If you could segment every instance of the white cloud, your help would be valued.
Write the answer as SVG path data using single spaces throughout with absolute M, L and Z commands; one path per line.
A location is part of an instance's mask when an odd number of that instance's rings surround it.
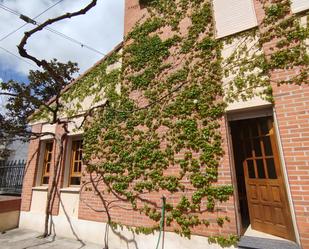
M 124 0 L 99 0 L 96 6 L 85 15 L 62 21 L 52 26 L 52 28 L 67 35 L 104 53 L 108 53 L 111 49 L 121 41 L 123 36 Z M 49 59 L 56 58 L 63 62 L 70 60 L 78 63 L 82 73 L 91 66 L 103 56 L 81 47 L 58 36 L 48 31 L 43 30 L 29 39 L 26 47 L 29 53 L 40 58 Z M 0 0 L 1 3 L 29 17 L 33 17 L 58 1 L 54 0 Z M 37 21 L 42 22 L 49 18 L 55 17 L 64 13 L 79 10 L 91 1 L 77 0 L 73 1 L 65 0 L 40 17 Z M 27 75 L 29 70 L 32 69 L 29 65 L 17 59 L 0 49 L 0 63 L 2 66 L 2 71 L 11 70 Z M 0 8 L 0 39 L 15 29 L 24 24 L 18 17 L 7 12 Z M 24 32 L 35 26 L 29 24 L 8 38 L 0 42 L 0 46 L 5 48 L 18 54 L 16 46 L 19 44 Z

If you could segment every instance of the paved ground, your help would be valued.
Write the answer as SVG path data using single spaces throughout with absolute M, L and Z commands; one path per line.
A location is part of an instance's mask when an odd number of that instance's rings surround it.
M 248 236 L 243 236 L 238 244 L 239 248 L 243 248 L 246 249 L 250 248 L 255 249 L 300 249 L 300 247 L 295 243 L 290 241 L 284 240 L 277 240 L 265 238 L 252 237 Z
M 103 249 L 103 246 L 98 245 L 89 243 L 84 243 L 74 240 L 58 237 L 50 237 L 42 239 L 38 238 L 40 234 L 36 232 L 30 230 L 20 229 L 15 229 L 0 235 L 0 249 Z

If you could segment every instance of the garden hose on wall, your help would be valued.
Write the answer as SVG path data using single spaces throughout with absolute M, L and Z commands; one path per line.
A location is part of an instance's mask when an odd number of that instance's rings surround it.
M 156 248 L 157 249 L 159 248 L 160 241 L 161 239 L 161 235 L 164 227 L 165 213 L 166 198 L 164 195 L 162 198 L 162 208 L 161 215 L 160 228 L 158 240 Z

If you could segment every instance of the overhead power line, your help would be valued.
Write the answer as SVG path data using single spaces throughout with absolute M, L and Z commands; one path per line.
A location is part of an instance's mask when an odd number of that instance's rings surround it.
M 0 49 L 1 49 L 12 56 L 13 56 L 23 62 L 29 65 L 34 68 L 37 68 L 37 66 L 24 59 L 21 57 L 10 51 L 9 50 L 2 47 L 0 47 Z M 29 23 L 26 23 L 24 24 L 18 28 L 9 33 L 0 39 L 0 42 L 4 40 L 15 33 L 19 30 L 26 26 Z M 54 4 L 50 6 L 46 9 L 34 17 L 34 19 L 38 18 L 39 17 L 45 13 L 49 10 L 57 5 L 63 1 L 64 0 L 60 0 Z M 16 15 L 19 14 L 17 11 L 12 10 L 9 8 L 0 3 L 0 7 L 10 12 L 11 13 Z
M 101 52 L 98 50 L 92 47 L 77 40 L 62 33 L 49 27 L 46 27 L 44 28 L 51 32 L 57 35 L 63 37 L 61 38 L 67 39 L 67 40 L 79 45 L 83 48 L 87 48 L 87 49 L 92 51 L 103 56 L 107 55 L 106 54 Z
M 0 42 L 4 40 L 15 33 L 19 30 L 26 26 L 27 25 L 29 24 L 27 23 L 26 23 L 22 25 L 18 28 L 12 31 L 0 39 Z M 64 0 L 61 0 L 57 2 L 46 9 L 45 10 L 34 17 L 33 18 L 34 20 L 42 15 L 52 8 L 54 7 L 63 1 Z
M 8 50 L 0 46 L 0 50 L 1 49 L 12 56 L 13 56 L 25 63 L 26 63 L 34 68 L 37 68 L 37 66 L 33 64 L 19 56 Z
M 12 31 L 0 39 L 0 42 L 4 40 L 15 33 L 19 30 L 26 26 L 28 23 L 26 23 L 24 24 L 18 28 Z
M 48 11 L 52 8 L 61 3 L 63 0 L 59 0 L 59 1 L 49 7 L 42 12 L 38 14 L 38 15 L 33 18 L 34 19 L 38 18 L 39 17 Z
M 16 11 L 0 3 L 0 7 L 5 10 L 13 14 L 18 15 L 20 14 Z
M 94 48 L 75 39 L 56 30 L 49 27 L 47 27 L 43 28 L 67 40 L 79 45 L 83 48 L 87 48 L 87 49 L 99 54 L 104 56 L 107 55 Z M 10 8 L 0 3 L 0 8 L 11 13 L 12 14 L 16 15 L 21 19 L 27 23 L 30 23 L 34 25 L 40 25 L 40 23 L 38 23 L 33 19 L 29 18 L 29 17 Z

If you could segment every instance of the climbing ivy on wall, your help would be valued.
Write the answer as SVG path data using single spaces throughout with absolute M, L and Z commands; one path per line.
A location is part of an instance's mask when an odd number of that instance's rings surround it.
M 150 203 L 144 204 L 141 197 L 149 193 L 163 190 L 179 197 L 177 203 L 170 202 L 167 198 L 166 215 L 166 225 L 175 227 L 177 233 L 190 237 L 192 227 L 200 225 L 209 226 L 207 216 L 199 214 L 208 211 L 214 211 L 216 202 L 222 202 L 228 200 L 233 191 L 231 185 L 217 185 L 219 164 L 223 154 L 219 123 L 226 105 L 223 99 L 221 57 L 222 41 L 215 39 L 212 12 L 210 3 L 206 1 L 182 1 L 178 4 L 173 1 L 153 1 L 148 5 L 150 16 L 147 20 L 137 25 L 128 36 L 123 52 L 121 95 L 115 94 L 112 88 L 105 94 L 114 96 L 112 103 L 98 114 L 88 125 L 84 135 L 86 159 L 90 164 L 89 169 L 99 172 L 104 179 L 104 183 L 113 191 L 131 203 L 132 207 L 155 221 L 160 221 L 160 210 Z M 180 33 L 179 22 L 187 16 L 190 8 L 192 12 L 192 23 L 189 27 L 187 36 Z M 222 225 L 224 219 L 218 219 L 218 225 Z M 172 30 L 167 34 L 163 29 Z M 91 163 L 96 158 L 99 163 Z M 177 173 L 172 172 L 175 168 Z
M 100 110 L 86 122 L 84 137 L 84 152 L 89 172 L 96 172 L 100 174 L 107 190 L 131 203 L 133 209 L 158 222 L 161 217 L 160 210 L 149 200 L 145 202 L 148 193 L 162 191 L 176 197 L 177 203 L 167 200 L 166 211 L 166 226 L 174 228 L 179 234 L 190 237 L 192 228 L 199 226 L 209 226 L 210 222 L 207 218 L 207 212 L 214 212 L 217 203 L 227 201 L 233 192 L 232 186 L 218 184 L 218 170 L 223 154 L 220 125 L 227 103 L 241 99 L 245 100 L 257 95 L 273 102 L 270 74 L 272 70 L 299 67 L 299 75 L 277 84 L 290 83 L 299 84 L 308 82 L 308 57 L 304 41 L 308 38 L 308 27 L 302 27 L 298 16 L 289 14 L 290 6 L 289 1 L 275 1 L 270 4 L 261 0 L 265 10 L 266 17 L 260 29 L 256 28 L 224 39 L 216 39 L 211 2 L 203 0 L 181 0 L 177 1 L 163 0 L 141 1 L 148 8 L 149 16 L 135 26 L 126 39 L 122 54 L 122 68 L 109 70 L 108 67 L 120 60 L 119 54 L 115 54 L 97 66 L 64 94 L 63 100 L 71 104 L 69 110 L 70 115 L 76 115 L 82 101 L 88 96 L 94 95 L 93 103 L 108 99 L 110 103 Z M 272 55 L 266 56 L 262 51 L 262 46 L 275 39 L 277 42 Z M 235 241 L 235 236 L 225 237 L 211 237 L 211 240 L 224 244 Z M 151 228 L 137 227 L 136 232 L 148 233 L 159 227 L 155 226 Z M 222 50 L 232 44 L 235 49 L 227 56 L 222 56 Z M 218 227 L 229 221 L 229 217 L 217 217 Z M 180 28 L 187 23 L 187 31 Z M 121 81 L 121 92 L 116 90 Z
M 309 73 L 308 75 L 309 63 L 308 43 L 309 35 L 309 26 L 308 22 L 309 18 L 309 11 L 307 11 L 297 15 L 289 15 L 290 9 L 290 1 L 286 0 L 282 0 L 269 4 L 263 1 L 263 6 L 266 13 L 266 18 L 263 24 L 265 30 L 261 35 L 261 43 L 266 44 L 275 39 L 275 43 L 270 47 L 273 51 L 266 65 L 268 70 L 283 70 L 298 69 L 298 73 L 289 78 L 277 81 L 277 85 L 286 84 L 295 84 L 300 85 L 309 83 Z
M 273 102 L 272 91 L 271 85 L 293 84 L 300 85 L 309 83 L 309 77 L 308 70 L 309 64 L 308 49 L 309 27 L 308 22 L 309 10 L 296 15 L 291 14 L 291 4 L 289 0 L 270 1 L 266 0 L 260 0 L 265 14 L 265 18 L 258 28 L 236 35 L 226 39 L 226 43 L 232 43 L 240 38 L 240 44 L 226 60 L 225 65 L 227 65 L 224 70 L 226 78 L 231 75 L 235 77 L 227 84 L 226 101 L 232 101 L 240 99 L 246 100 L 256 95 L 260 96 L 268 101 Z M 293 76 L 287 76 L 281 79 L 271 79 L 270 74 L 276 70 L 287 71 L 298 70 Z M 262 51 L 263 47 L 270 50 L 267 56 Z

